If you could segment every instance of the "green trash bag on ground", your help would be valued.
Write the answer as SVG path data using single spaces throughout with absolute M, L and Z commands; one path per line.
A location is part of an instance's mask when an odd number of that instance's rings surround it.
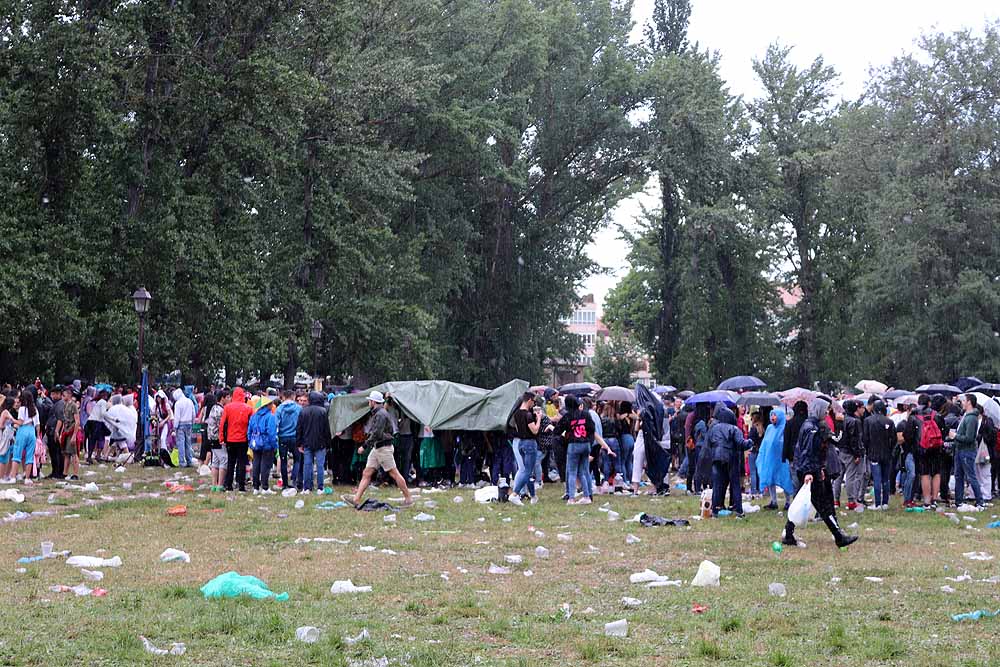
M 287 592 L 276 594 L 270 590 L 264 582 L 252 576 L 241 575 L 233 570 L 217 576 L 208 582 L 200 589 L 206 599 L 233 598 L 246 594 L 255 599 L 262 599 L 273 598 L 278 601 L 285 601 L 290 598 Z

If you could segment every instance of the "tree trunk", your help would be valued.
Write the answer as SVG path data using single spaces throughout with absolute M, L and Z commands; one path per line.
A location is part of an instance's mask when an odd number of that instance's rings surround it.
M 680 212 L 680 197 L 672 178 L 668 175 L 661 172 L 660 179 L 662 198 L 662 208 L 659 235 L 659 252 L 661 261 L 660 290 L 661 305 L 656 324 L 656 345 L 655 362 L 657 375 L 663 382 L 667 381 L 677 348 L 676 323 L 678 306 L 677 299 L 677 280 L 674 265 L 678 245 Z

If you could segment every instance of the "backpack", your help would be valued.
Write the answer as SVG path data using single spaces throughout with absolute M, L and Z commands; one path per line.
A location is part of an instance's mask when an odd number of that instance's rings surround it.
M 925 450 L 936 449 L 942 447 L 944 442 L 942 433 L 933 415 L 920 415 L 921 426 L 919 443 L 921 448 Z

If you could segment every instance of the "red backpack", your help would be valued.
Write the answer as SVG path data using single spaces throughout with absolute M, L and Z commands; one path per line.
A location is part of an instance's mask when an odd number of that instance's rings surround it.
M 922 415 L 918 418 L 921 420 L 920 447 L 925 450 L 934 449 L 942 447 L 944 442 L 942 433 L 932 414 L 930 415 Z

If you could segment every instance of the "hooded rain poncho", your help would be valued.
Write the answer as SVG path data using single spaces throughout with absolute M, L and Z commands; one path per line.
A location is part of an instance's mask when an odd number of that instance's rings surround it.
M 785 409 L 781 408 L 773 411 L 772 414 L 776 415 L 776 423 L 769 424 L 765 432 L 756 462 L 760 488 L 764 489 L 775 486 L 784 490 L 786 494 L 791 494 L 793 487 L 789 465 L 782 457 L 786 419 Z

